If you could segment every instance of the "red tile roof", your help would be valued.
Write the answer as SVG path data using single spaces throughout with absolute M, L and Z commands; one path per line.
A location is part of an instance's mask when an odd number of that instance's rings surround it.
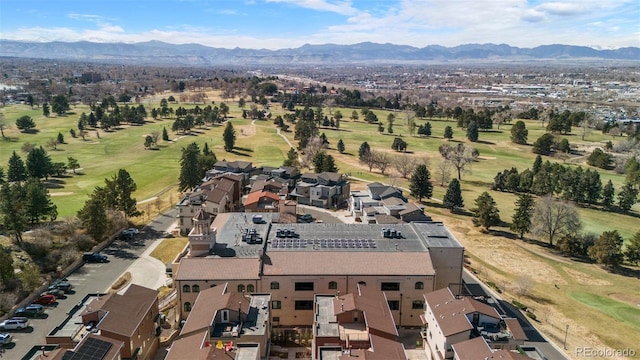
M 451 292 L 449 288 L 443 288 L 424 295 L 425 301 L 433 313 L 436 321 L 444 336 L 450 336 L 461 332 L 470 330 L 473 328 L 466 315 L 477 312 L 500 320 L 500 315 L 493 307 L 473 299 L 466 297 L 456 298 Z
M 158 295 L 158 291 L 149 289 L 132 283 L 123 295 L 115 294 L 111 297 L 98 299 L 94 300 L 89 306 L 93 308 L 93 303 L 97 301 L 105 301 L 101 305 L 101 309 L 109 312 L 98 324 L 99 329 L 119 334 L 124 336 L 131 337 L 139 326 L 142 321 L 151 309 L 152 305 L 156 302 Z
M 248 194 L 244 204 L 246 206 L 250 204 L 258 203 L 264 198 L 274 201 L 279 201 L 279 196 L 276 194 L 270 192 L 264 191 L 257 191 Z
M 242 293 L 232 292 L 225 292 L 226 284 L 204 290 L 199 293 L 197 298 L 180 333 L 181 336 L 200 330 L 209 328 L 213 324 L 217 311 L 224 309 L 238 309 L 238 304 L 242 303 L 241 308 L 246 315 L 250 305 L 250 300 L 245 298 Z

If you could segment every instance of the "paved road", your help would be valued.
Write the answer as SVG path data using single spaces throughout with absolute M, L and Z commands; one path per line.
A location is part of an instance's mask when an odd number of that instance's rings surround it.
M 569 359 L 565 353 L 554 344 L 550 342 L 534 327 L 526 316 L 508 302 L 504 300 L 496 293 L 491 289 L 487 287 L 465 269 L 463 273 L 463 282 L 472 295 L 481 295 L 493 297 L 498 303 L 498 311 L 502 314 L 512 318 L 517 318 L 529 340 L 524 343 L 525 346 L 534 346 L 538 349 L 545 355 L 547 359 Z
M 147 255 L 176 221 L 176 211 L 172 210 L 152 220 L 131 242 L 116 240 L 101 252 L 108 255 L 110 262 L 103 264 L 85 264 L 67 276 L 68 281 L 74 286 L 74 292 L 47 309 L 46 317 L 31 320 L 32 326 L 23 331 L 13 332 L 14 338 L 14 343 L 9 345 L 4 355 L 6 359 L 18 359 L 25 355 L 33 346 L 44 344 L 46 335 L 66 318 L 66 314 L 89 293 L 106 292 L 114 281 L 127 271 L 135 272 L 131 282 L 146 286 L 157 284 L 165 284 L 164 265 L 149 259 Z M 149 275 L 141 276 L 140 272 L 145 273 L 149 269 Z

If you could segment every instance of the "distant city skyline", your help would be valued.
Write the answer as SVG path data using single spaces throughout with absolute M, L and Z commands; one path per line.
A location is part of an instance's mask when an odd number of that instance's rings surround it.
M 353 44 L 363 42 L 389 43 L 419 47 L 430 45 L 453 46 L 472 43 L 503 43 L 520 47 L 533 47 L 550 44 L 580 45 L 601 49 L 614 49 L 631 46 L 640 47 L 640 0 L 580 0 L 558 1 L 534 0 L 242 0 L 146 0 L 127 1 L 37 0 L 32 1 L 4 0 L 0 3 L 0 39 L 38 41 L 79 41 L 135 43 L 156 40 L 174 44 L 196 43 L 208 46 L 226 48 L 278 49 L 299 47 L 305 44 Z

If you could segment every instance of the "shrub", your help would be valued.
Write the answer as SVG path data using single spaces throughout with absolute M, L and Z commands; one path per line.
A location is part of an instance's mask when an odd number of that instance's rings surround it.
M 537 317 L 534 313 L 527 311 L 526 314 L 528 317 L 535 321 L 537 321 Z
M 512 304 L 518 308 L 523 311 L 527 311 L 527 306 L 523 304 L 516 300 L 514 300 L 513 299 Z
M 502 290 L 493 282 L 490 281 L 486 283 L 489 287 L 493 288 L 496 292 L 501 293 L 502 293 Z

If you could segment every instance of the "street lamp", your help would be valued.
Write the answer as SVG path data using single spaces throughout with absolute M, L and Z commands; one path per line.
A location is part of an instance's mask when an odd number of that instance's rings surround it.
M 569 327 L 569 325 L 566 325 L 565 335 L 563 348 L 566 350 L 567 350 L 566 344 L 568 331 Z

